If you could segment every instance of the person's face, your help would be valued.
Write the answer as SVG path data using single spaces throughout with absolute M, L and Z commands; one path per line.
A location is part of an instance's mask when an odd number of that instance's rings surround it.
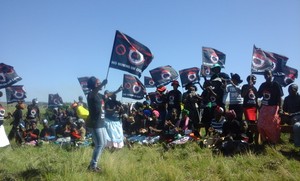
M 95 87 L 99 87 L 101 85 L 101 81 L 98 79 L 97 78 Z
M 267 71 L 264 73 L 264 77 L 266 81 L 270 82 L 272 79 L 272 75 L 271 71 Z

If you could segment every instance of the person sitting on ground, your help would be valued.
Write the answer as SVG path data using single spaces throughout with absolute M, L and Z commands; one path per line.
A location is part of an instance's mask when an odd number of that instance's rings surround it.
M 180 119 L 178 115 L 177 110 L 176 108 L 173 108 L 171 112 L 170 118 L 165 121 L 164 131 L 163 129 L 164 133 L 164 137 L 163 139 L 168 141 L 169 140 L 173 140 L 175 135 L 179 132 L 177 131 L 176 127 L 176 124 Z
M 237 120 L 236 119 L 236 114 L 234 110 L 229 110 L 225 112 L 225 116 L 226 120 L 223 125 L 222 130 L 222 135 L 220 136 L 226 137 L 230 137 L 234 140 L 241 140 L 242 138 L 242 134 L 240 122 Z
M 146 126 L 148 129 L 149 136 L 152 136 L 161 134 L 163 130 L 158 128 L 160 120 L 159 122 L 160 113 L 157 110 L 153 110 L 150 118 L 146 120 Z
M 28 105 L 27 108 L 26 119 L 25 123 L 26 129 L 28 129 L 31 122 L 31 121 L 35 121 L 37 124 L 40 120 L 40 110 L 37 104 L 38 104 L 38 102 L 37 98 L 36 98 L 32 100 L 32 104 Z
M 22 136 L 24 136 L 25 144 L 28 145 L 36 146 L 38 143 L 38 142 L 40 131 L 37 127 L 37 125 L 36 121 L 31 121 L 30 124 L 30 128 L 27 130 L 26 130 L 24 135 Z
M 49 120 L 45 119 L 42 121 L 43 127 L 41 131 L 39 136 L 43 143 L 44 142 L 55 141 L 56 139 L 56 133 L 54 128 L 49 126 L 48 121 Z
M 86 129 L 84 127 L 84 120 L 82 119 L 78 119 L 76 123 L 76 125 L 72 126 L 71 129 L 71 139 L 75 140 L 73 141 L 77 141 L 81 142 L 85 141 L 86 133 Z
M 214 112 L 214 116 L 215 115 L 211 122 L 211 127 L 210 131 L 212 131 L 209 133 L 213 133 L 213 132 L 221 135 L 223 131 L 223 125 L 226 121 L 225 117 L 224 116 L 224 109 L 221 107 L 217 107 Z
M 186 109 L 184 109 L 181 111 L 181 115 L 182 115 L 180 120 L 176 123 L 175 128 L 176 126 L 176 130 L 179 134 L 186 135 L 190 135 L 188 134 L 192 133 L 193 125 L 192 126 L 192 121 L 189 116 L 190 112 Z
M 298 86 L 295 84 L 291 84 L 288 88 L 289 95 L 284 98 L 282 109 L 283 112 L 281 116 L 281 124 L 294 125 L 295 123 L 300 121 L 300 96 L 298 92 Z M 294 137 L 297 141 L 299 139 L 297 138 L 295 138 L 294 135 L 292 132 L 290 135 L 290 141 L 292 142 L 294 141 Z

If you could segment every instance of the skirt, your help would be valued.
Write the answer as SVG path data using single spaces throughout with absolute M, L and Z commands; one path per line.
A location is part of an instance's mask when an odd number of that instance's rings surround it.
M 0 147 L 4 147 L 10 145 L 10 143 L 7 136 L 3 125 L 1 125 L 0 128 Z
M 278 113 L 279 107 L 280 106 L 267 106 L 263 105 L 260 110 L 258 118 L 257 127 L 262 139 L 262 141 L 269 141 L 272 143 L 276 143 L 279 141 L 280 137 L 280 131 L 281 133 L 280 126 L 280 118 Z
M 255 107 L 245 107 L 244 110 L 245 121 L 246 120 L 255 122 L 257 119 L 257 108 Z
M 123 131 L 122 122 L 118 120 L 112 120 L 107 118 L 106 117 L 105 122 L 107 133 L 107 147 L 122 148 L 124 145 L 124 138 Z

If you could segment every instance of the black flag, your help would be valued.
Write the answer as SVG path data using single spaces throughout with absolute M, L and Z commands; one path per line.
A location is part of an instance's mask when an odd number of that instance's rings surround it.
M 121 70 L 131 73 L 140 77 L 142 72 L 146 69 L 151 62 L 153 58 L 153 56 L 150 50 L 145 46 L 129 36 L 120 32 L 121 31 L 116 31 L 116 33 L 113 48 L 109 67 L 115 68 Z

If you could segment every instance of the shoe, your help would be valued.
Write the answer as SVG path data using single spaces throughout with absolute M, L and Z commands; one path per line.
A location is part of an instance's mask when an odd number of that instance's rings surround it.
M 87 170 L 93 172 L 100 172 L 98 173 L 102 172 L 102 169 L 98 167 L 93 167 L 89 165 Z

